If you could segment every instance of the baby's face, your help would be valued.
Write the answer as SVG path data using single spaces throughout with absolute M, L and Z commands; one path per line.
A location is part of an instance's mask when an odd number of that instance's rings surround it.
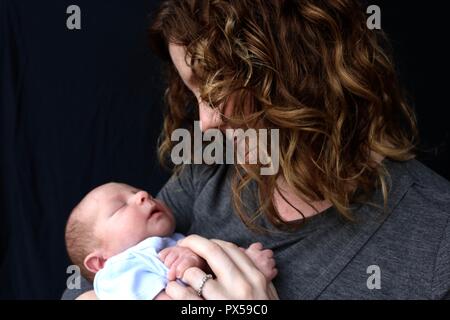
M 95 220 L 94 234 L 99 240 L 107 258 L 117 254 L 137 244 L 147 238 L 153 236 L 167 236 L 173 233 L 175 228 L 175 220 L 169 208 L 160 201 L 151 197 L 147 192 L 123 184 L 111 183 L 98 188 L 92 197 L 92 201 L 96 201 L 97 211 L 97 216 Z

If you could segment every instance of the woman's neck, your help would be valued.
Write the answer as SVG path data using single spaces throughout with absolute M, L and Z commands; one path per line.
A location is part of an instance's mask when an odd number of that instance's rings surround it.
M 324 211 L 332 206 L 331 202 L 326 200 L 314 201 L 310 204 L 305 200 L 300 197 L 298 197 L 290 186 L 288 186 L 284 178 L 280 178 L 277 180 L 278 188 L 282 194 L 282 196 L 276 189 L 274 195 L 274 203 L 282 219 L 287 222 L 297 220 L 303 218 L 302 213 L 305 218 L 311 217 L 319 213 Z
M 278 210 L 282 219 L 287 222 L 302 219 L 302 213 L 305 219 L 320 213 L 333 206 L 333 204 L 327 200 L 312 201 L 309 205 L 305 196 L 304 198 L 297 196 L 293 189 L 289 186 L 284 178 L 280 177 L 277 181 L 278 188 L 282 192 L 282 196 L 276 189 L 274 193 L 274 204 Z M 378 164 L 383 161 L 384 157 L 372 151 L 371 156 Z

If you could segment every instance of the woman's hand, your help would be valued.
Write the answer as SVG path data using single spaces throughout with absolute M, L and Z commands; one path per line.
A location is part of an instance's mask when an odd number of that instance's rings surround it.
M 278 299 L 276 291 L 272 284 L 268 282 L 264 275 L 258 270 L 248 256 L 234 244 L 219 240 L 209 240 L 196 235 L 191 235 L 180 241 L 177 245 L 188 248 L 206 261 L 216 277 L 205 282 L 201 292 L 202 297 L 207 300 L 224 299 L 228 300 L 235 299 L 263 300 L 266 299 Z M 171 280 L 166 288 L 166 292 L 171 298 L 176 300 L 195 299 L 201 299 L 196 293 L 207 273 L 195 267 L 186 270 L 182 276 L 182 280 L 190 286 L 184 287 L 176 282 Z

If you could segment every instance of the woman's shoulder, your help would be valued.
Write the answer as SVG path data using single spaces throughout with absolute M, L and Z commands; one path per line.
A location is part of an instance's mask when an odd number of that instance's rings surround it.
M 221 188 L 229 179 L 233 170 L 233 166 L 225 164 L 214 164 L 210 165 L 204 164 L 188 164 L 183 166 L 182 171 L 187 176 L 191 179 L 194 188 L 197 194 L 203 190 L 206 185 L 208 185 L 212 188 Z
M 368 258 L 378 256 L 388 268 L 384 271 L 393 275 L 399 274 L 408 274 L 409 278 L 403 280 L 399 277 L 391 292 L 395 292 L 395 287 L 401 287 L 402 280 L 404 286 L 411 289 L 410 293 L 396 291 L 407 296 L 426 297 L 435 299 L 450 298 L 450 182 L 417 160 L 401 162 L 386 160 L 384 162 L 389 174 L 390 188 L 388 199 L 389 214 L 384 222 L 382 222 L 367 245 Z M 395 255 L 396 259 L 392 259 Z
M 396 161 L 385 159 L 383 163 L 388 173 L 386 181 L 388 188 L 387 201 L 385 206 L 381 188 L 377 189 L 372 198 L 370 203 L 376 206 L 368 205 L 361 206 L 358 213 L 364 219 L 364 227 L 368 234 L 379 234 L 372 239 L 377 246 L 388 247 L 399 254 L 404 254 L 403 250 L 407 247 L 407 252 L 415 257 L 422 256 L 425 250 L 433 257 L 443 247 L 450 247 L 450 183 L 445 179 L 423 164 L 416 160 L 402 161 Z
M 422 256 L 425 251 L 429 252 L 435 259 L 436 263 L 443 259 L 447 265 L 447 273 L 450 259 L 450 182 L 417 160 L 411 160 L 404 162 L 387 161 L 386 165 L 389 172 L 391 184 L 388 201 L 390 209 L 390 214 L 384 225 L 384 238 L 392 237 L 392 243 L 401 243 L 402 249 L 406 248 L 417 256 Z M 448 281 L 450 286 L 450 271 Z
M 415 198 L 415 203 L 417 206 L 421 206 L 428 209 L 432 208 L 440 212 L 448 217 L 450 216 L 450 182 L 446 179 L 419 161 L 414 159 L 403 163 L 392 164 L 391 167 L 396 168 L 401 167 L 400 173 L 407 176 L 410 181 L 409 192 L 414 194 Z

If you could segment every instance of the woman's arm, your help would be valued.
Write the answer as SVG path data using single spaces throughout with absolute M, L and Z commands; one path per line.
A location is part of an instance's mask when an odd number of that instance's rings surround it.
M 93 285 L 89 281 L 82 277 L 80 279 L 80 286 L 77 288 L 70 289 L 66 289 L 64 293 L 63 292 L 62 300 L 74 300 L 76 299 L 85 293 L 93 290 Z
M 75 300 L 96 300 L 98 299 L 94 291 L 95 290 L 91 290 L 84 293 L 77 297 Z
M 265 277 L 255 266 L 248 256 L 237 246 L 231 243 L 219 240 L 209 240 L 196 235 L 191 235 L 179 242 L 179 245 L 188 248 L 207 261 L 209 266 L 217 278 L 206 280 L 201 291 L 203 298 L 210 300 L 221 299 L 236 299 L 240 300 L 245 299 L 251 300 L 274 299 L 278 299 L 275 288 L 269 283 Z M 166 292 L 171 298 L 176 300 L 191 299 L 198 299 L 197 290 L 199 285 L 205 277 L 206 273 L 198 268 L 190 268 L 183 273 L 182 280 L 191 287 L 184 287 L 172 280 L 166 288 Z

